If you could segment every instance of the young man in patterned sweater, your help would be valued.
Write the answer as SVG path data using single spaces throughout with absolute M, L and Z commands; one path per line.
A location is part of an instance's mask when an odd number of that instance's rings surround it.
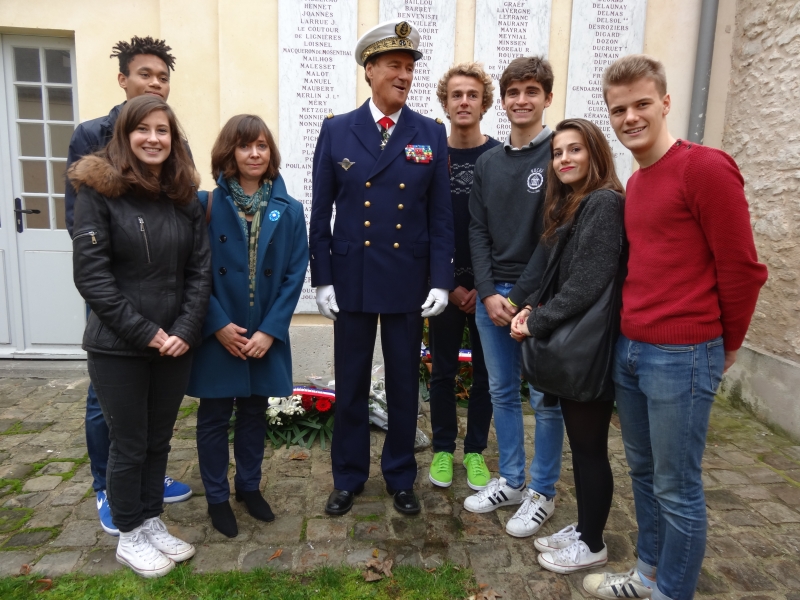
M 456 287 L 449 295 L 449 302 L 443 313 L 429 319 L 432 364 L 430 403 L 434 454 L 428 478 L 437 487 L 450 487 L 453 477 L 453 464 L 458 426 L 454 389 L 464 328 L 468 326 L 472 354 L 473 382 L 470 390 L 463 462 L 467 472 L 467 484 L 476 492 L 485 488 L 491 476 L 481 454 L 486 447 L 492 414 L 492 407 L 487 373 L 481 344 L 475 320 L 477 293 L 475 289 L 469 245 L 469 201 L 475 163 L 479 156 L 500 142 L 481 132 L 480 121 L 493 102 L 493 85 L 490 78 L 478 63 L 468 62 L 454 66 L 443 75 L 438 84 L 437 96 L 451 125 L 451 132 L 448 138 L 448 159 L 455 234 L 455 251 L 454 260 Z

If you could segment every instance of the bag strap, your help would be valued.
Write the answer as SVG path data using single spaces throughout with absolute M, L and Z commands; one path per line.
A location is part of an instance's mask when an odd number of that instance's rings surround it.
M 198 199 L 205 208 L 206 223 L 209 224 L 211 219 L 211 215 L 213 199 L 213 192 L 211 191 L 206 192 L 200 191 L 198 194 Z M 206 195 L 205 203 L 202 198 L 202 194 Z

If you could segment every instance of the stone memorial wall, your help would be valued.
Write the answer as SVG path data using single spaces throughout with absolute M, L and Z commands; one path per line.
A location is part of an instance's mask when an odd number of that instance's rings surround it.
M 487 72 L 495 83 L 495 98 L 494 105 L 483 118 L 482 131 L 501 141 L 507 137 L 511 129 L 501 104 L 499 90 L 499 80 L 502 73 L 511 60 L 522 55 L 537 55 L 547 57 L 549 48 L 551 16 L 551 0 L 476 0 L 474 57 L 476 61 L 482 62 Z
M 436 96 L 437 83 L 442 74 L 449 69 L 454 60 L 455 38 L 456 4 L 453 0 L 380 0 L 380 22 L 397 19 L 407 20 L 419 29 L 420 35 L 419 49 L 424 56 L 416 63 L 414 79 L 407 103 L 414 110 L 423 115 L 433 118 L 441 118 L 447 122 L 440 104 Z
M 630 153 L 617 139 L 611 127 L 602 91 L 602 76 L 605 69 L 619 57 L 642 52 L 647 0 L 573 0 L 568 79 L 565 115 L 569 118 L 579 117 L 592 121 L 602 129 L 612 148 L 619 177 L 625 184 L 632 171 L 632 158 Z
M 350 0 L 328 0 L 324 2 L 302 2 L 294 0 L 279 0 L 278 10 L 279 22 L 279 146 L 283 161 L 281 170 L 289 193 L 304 204 L 307 223 L 310 213 L 312 194 L 312 159 L 322 120 L 330 113 L 340 114 L 356 108 L 356 84 L 357 66 L 352 55 L 357 39 L 357 2 Z M 310 275 L 307 273 L 301 297 L 295 312 L 317 312 L 314 289 L 310 287 Z

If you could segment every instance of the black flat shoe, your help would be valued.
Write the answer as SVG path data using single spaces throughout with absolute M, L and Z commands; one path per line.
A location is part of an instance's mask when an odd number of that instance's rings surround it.
M 400 513 L 409 515 L 418 514 L 421 510 L 419 502 L 413 489 L 403 490 L 395 490 L 387 485 L 387 493 L 394 497 L 393 507 Z
M 235 517 L 228 500 L 220 503 L 208 503 L 208 513 L 211 519 L 212 524 L 215 529 L 226 536 L 232 538 L 238 536 L 238 527 Z
M 258 490 L 250 491 L 242 491 L 236 490 L 235 495 L 236 500 L 240 502 L 244 502 L 250 515 L 255 519 L 267 522 L 274 521 L 275 517 L 268 503 Z
M 338 516 L 343 515 L 350 511 L 353 505 L 355 496 L 361 493 L 365 487 L 361 484 L 353 491 L 342 490 L 334 489 L 329 496 L 328 500 L 325 507 L 325 512 L 330 515 Z

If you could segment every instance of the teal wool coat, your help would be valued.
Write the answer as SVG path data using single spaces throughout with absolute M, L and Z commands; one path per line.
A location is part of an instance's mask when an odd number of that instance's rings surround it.
M 208 233 L 211 246 L 213 287 L 208 310 L 202 330 L 203 342 L 195 351 L 192 371 L 187 395 L 204 398 L 248 397 L 252 395 L 271 396 L 285 396 L 291 394 L 293 382 L 289 327 L 292 316 L 300 296 L 308 261 L 307 235 L 302 204 L 288 195 L 283 178 L 279 174 L 273 183 L 271 195 L 263 216 L 258 246 L 255 303 L 251 311 L 249 306 L 248 251 L 244 232 L 225 180 L 221 176 L 214 191 Z M 219 342 L 213 333 L 232 322 L 246 329 L 248 339 L 257 330 L 275 337 L 274 343 L 264 357 L 244 360 L 233 356 Z

